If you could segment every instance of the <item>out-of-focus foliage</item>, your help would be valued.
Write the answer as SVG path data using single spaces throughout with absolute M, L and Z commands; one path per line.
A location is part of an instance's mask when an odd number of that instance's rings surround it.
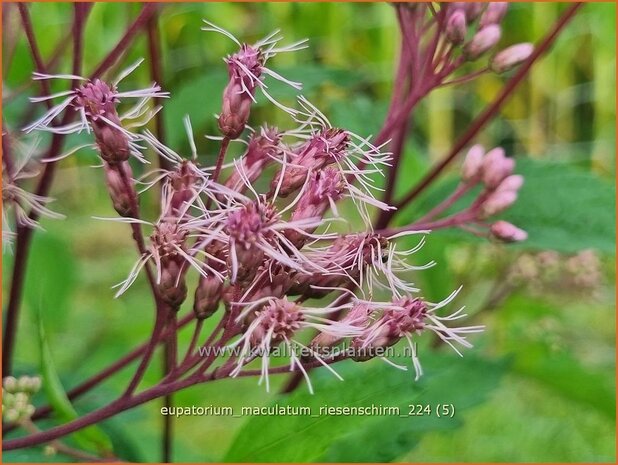
M 251 379 L 228 380 L 192 388 L 173 396 L 177 405 L 243 406 L 376 403 L 386 406 L 446 402 L 460 406 L 454 419 L 419 418 L 185 417 L 175 421 L 175 460 L 182 461 L 260 460 L 405 461 L 615 461 L 615 340 L 614 283 L 615 4 L 587 4 L 492 124 L 477 139 L 489 146 L 501 145 L 521 159 L 520 168 L 528 179 L 519 204 L 508 214 L 530 231 L 531 241 L 512 249 L 448 231 L 432 233 L 427 246 L 414 259 L 421 263 L 436 259 L 438 266 L 418 275 L 418 283 L 434 301 L 465 285 L 456 303 L 467 305 L 471 318 L 488 326 L 464 360 L 445 350 L 421 346 L 428 376 L 415 386 L 411 374 L 384 368 L 379 360 L 344 368 L 345 384 L 317 370 L 315 397 L 309 397 L 304 386 L 291 397 L 279 398 L 275 390 L 286 379 L 278 377 L 269 395 Z M 188 3 L 165 6 L 160 17 L 165 89 L 173 93 L 164 110 L 167 142 L 183 154 L 189 149 L 180 118 L 189 113 L 197 134 L 217 134 L 214 114 L 219 109 L 226 72 L 221 57 L 233 51 L 233 44 L 222 36 L 199 31 L 203 16 L 251 42 L 278 27 L 290 42 L 309 37 L 310 49 L 277 57 L 272 66 L 286 76 L 305 82 L 304 93 L 334 121 L 364 135 L 375 134 L 387 105 L 398 40 L 394 13 L 388 4 L 273 3 L 269 4 Z M 84 151 L 60 164 L 54 191 L 54 208 L 68 216 L 64 221 L 44 221 L 45 233 L 36 232 L 16 355 L 16 371 L 31 375 L 39 370 L 38 327 L 33 314 L 40 306 L 50 348 L 63 385 L 69 388 L 131 350 L 149 334 L 154 314 L 143 278 L 121 299 L 114 300 L 111 286 L 124 279 L 136 256 L 126 225 L 94 220 L 93 216 L 115 216 L 103 187 L 102 172 L 89 168 L 97 158 Z M 436 91 L 418 108 L 396 191 L 403 194 L 451 144 L 509 77 L 488 75 L 471 84 Z M 15 130 L 35 115 L 26 99 L 37 89 L 28 80 L 33 68 L 14 5 L 4 4 L 3 32 L 4 118 L 9 129 Z M 160 403 L 156 401 L 101 424 L 119 456 L 132 461 L 159 460 Z M 91 70 L 116 41 L 139 9 L 137 4 L 102 3 L 94 5 L 86 27 L 85 71 Z M 513 3 L 504 26 L 503 44 L 540 39 L 566 5 L 552 3 Z M 30 5 L 35 29 L 47 61 L 70 30 L 71 5 L 42 3 Z M 74 403 L 78 412 L 91 411 L 121 393 L 130 376 L 134 365 Z M 256 125 L 268 120 L 289 128 L 288 118 L 259 101 L 251 120 Z M 419 216 L 431 206 L 440 186 L 398 217 L 400 223 Z M 142 36 L 117 66 L 118 71 L 148 53 Z M 51 460 L 38 450 L 3 454 L 4 461 Z M 217 145 L 205 138 L 197 138 L 202 163 L 212 163 Z M 126 85 L 149 83 L 147 61 Z M 59 71 L 70 70 L 70 45 L 61 55 Z M 555 249 L 565 254 L 550 263 L 539 249 Z M 5 297 L 12 258 L 3 256 Z M 272 93 L 291 102 L 290 90 L 273 85 Z M 590 265 L 580 251 L 594 248 L 598 262 Z M 152 199 L 144 205 L 151 217 L 157 213 Z M 151 369 L 144 382 L 155 382 L 160 374 Z M 576 271 L 584 270 L 591 279 L 582 281 Z M 181 343 L 187 345 L 190 334 L 182 333 Z M 586 266 L 596 266 L 598 274 L 588 273 Z M 48 402 L 41 392 L 34 401 Z M 432 369 L 447 364 L 447 371 Z

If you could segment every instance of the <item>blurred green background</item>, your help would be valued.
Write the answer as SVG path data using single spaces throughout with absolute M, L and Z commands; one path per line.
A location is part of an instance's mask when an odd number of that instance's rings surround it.
M 493 123 L 483 130 L 476 140 L 490 146 L 502 145 L 519 160 L 517 169 L 527 177 L 518 204 L 505 216 L 530 232 L 530 241 L 514 247 L 499 246 L 448 231 L 433 233 L 416 259 L 420 264 L 435 259 L 439 265 L 414 277 L 429 299 L 441 299 L 462 283 L 465 287 L 455 303 L 467 305 L 472 320 L 488 326 L 463 359 L 425 339 L 419 348 L 427 376 L 415 384 L 411 375 L 374 362 L 341 365 L 345 384 L 318 370 L 313 374 L 316 396 L 309 396 L 304 385 L 289 398 L 266 393 L 253 379 L 228 380 L 192 388 L 175 395 L 177 405 L 254 406 L 277 403 L 296 405 L 398 405 L 405 412 L 409 403 L 453 403 L 457 409 L 454 419 L 432 417 L 253 417 L 186 417 L 175 421 L 175 461 L 328 461 L 615 462 L 615 433 L 615 4 L 593 2 L 582 9 Z M 217 134 L 214 113 L 218 112 L 227 71 L 221 57 L 233 51 L 233 44 L 223 36 L 199 31 L 204 17 L 249 42 L 278 27 L 289 42 L 309 37 L 310 49 L 276 57 L 271 66 L 286 77 L 304 82 L 304 93 L 336 123 L 364 135 L 376 134 L 388 103 L 398 39 L 394 10 L 389 4 L 296 3 L 234 4 L 166 4 L 160 15 L 164 85 L 172 94 L 164 109 L 167 143 L 181 153 L 189 153 L 181 118 L 189 113 L 196 134 Z M 94 153 L 85 151 L 61 162 L 53 192 L 55 210 L 67 215 L 66 221 L 43 221 L 46 233 L 35 233 L 16 352 L 16 374 L 40 374 L 35 312 L 40 308 L 56 368 L 67 389 L 128 352 L 148 336 L 154 318 L 146 284 L 141 278 L 121 299 L 114 299 L 111 286 L 124 279 L 136 257 L 127 226 L 96 220 L 92 216 L 115 216 L 108 199 Z M 485 75 L 473 83 L 434 92 L 418 107 L 397 191 L 404 193 L 449 146 L 498 91 L 508 76 Z M 9 130 L 17 131 L 32 112 L 26 98 L 39 89 L 28 84 L 33 68 L 14 4 L 3 4 L 3 115 Z M 160 460 L 160 402 L 156 401 L 103 423 L 119 457 L 133 461 Z M 95 4 L 86 23 L 85 71 L 92 70 L 117 41 L 140 7 L 136 4 Z M 504 23 L 502 45 L 539 40 L 566 6 L 558 3 L 513 3 Z M 30 5 L 34 26 L 44 57 L 48 60 L 71 27 L 72 5 L 48 3 Z M 74 404 L 84 413 L 102 405 L 121 393 L 133 370 L 127 369 Z M 458 174 L 454 172 L 396 218 L 397 223 L 409 223 L 437 202 Z M 284 115 L 261 100 L 251 117 L 255 125 L 267 121 L 290 127 Z M 4 461 L 67 461 L 63 455 L 47 456 L 35 449 L 2 454 Z M 121 69 L 148 53 L 145 37 L 140 36 L 117 68 Z M 216 143 L 196 137 L 203 163 L 213 162 Z M 127 88 L 149 84 L 148 66 L 142 66 L 127 82 Z M 4 254 L 4 302 L 13 258 Z M 272 84 L 272 93 L 287 102 L 294 96 L 289 90 Z M 146 217 L 157 217 L 153 198 L 143 199 Z M 70 70 L 70 48 L 60 56 L 59 70 Z M 155 383 L 160 374 L 153 368 L 144 383 Z M 275 388 L 286 379 L 273 378 Z M 36 400 L 47 403 L 43 393 Z

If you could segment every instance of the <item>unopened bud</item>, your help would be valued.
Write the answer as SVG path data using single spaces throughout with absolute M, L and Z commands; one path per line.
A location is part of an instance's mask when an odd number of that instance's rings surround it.
M 491 193 L 481 206 L 481 217 L 487 217 L 495 215 L 503 211 L 512 205 L 517 200 L 517 192 L 508 190 L 510 191 L 495 191 Z
M 10 393 L 14 393 L 18 391 L 18 383 L 16 378 L 12 376 L 8 376 L 3 379 L 3 387 L 6 391 Z
M 93 122 L 92 125 L 96 143 L 102 159 L 111 164 L 118 163 L 128 160 L 130 155 L 129 138 L 125 133 L 117 128 L 112 126 L 105 122 Z
M 448 38 L 452 43 L 457 44 L 462 44 L 465 40 L 467 29 L 465 12 L 461 9 L 456 9 L 450 16 L 447 22 L 446 29 L 446 33 Z
M 474 21 L 479 17 L 483 10 L 486 4 L 482 2 L 464 2 L 465 8 L 466 17 L 469 23 L 470 22 Z
M 21 391 L 31 395 L 35 393 L 40 389 L 41 385 L 41 381 L 39 377 L 21 376 L 17 381 L 18 389 Z
M 244 130 L 249 117 L 252 101 L 251 97 L 247 93 L 242 91 L 241 85 L 237 82 L 231 81 L 224 90 L 222 111 L 218 119 L 218 126 L 223 135 L 230 139 L 235 139 L 239 137 Z
M 197 319 L 205 319 L 213 315 L 216 311 L 218 309 L 223 289 L 223 283 L 220 278 L 213 276 L 207 278 L 201 275 L 200 280 L 195 292 L 193 309 Z
M 489 189 L 494 189 L 508 176 L 513 172 L 515 161 L 512 159 L 506 157 L 504 151 L 500 146 L 489 151 L 485 156 L 483 162 L 482 173 L 483 181 Z
M 464 182 L 472 183 L 478 181 L 481 175 L 481 168 L 483 164 L 483 159 L 485 151 L 482 145 L 478 144 L 471 147 L 468 152 L 462 166 L 462 178 Z
M 251 183 L 259 177 L 265 167 L 274 160 L 281 149 L 280 144 L 282 135 L 275 127 L 263 126 L 260 131 L 253 134 L 249 140 L 246 152 L 240 161 L 241 166 L 235 166 L 233 171 L 225 184 L 238 192 L 242 192 L 247 189 L 246 180 Z
M 224 91 L 222 111 L 219 117 L 218 124 L 222 134 L 232 140 L 238 138 L 244 130 L 248 120 L 254 93 L 262 74 L 263 56 L 260 50 L 246 44 L 243 44 L 238 52 L 226 59 L 228 66 L 229 82 Z
M 495 190 L 502 191 L 513 191 L 517 192 L 520 189 L 524 182 L 523 176 L 519 175 L 510 175 L 503 180 L 498 186 Z
M 532 43 L 521 43 L 509 47 L 496 54 L 490 61 L 490 68 L 497 73 L 503 73 L 515 67 L 528 59 L 535 49 Z
M 499 221 L 491 225 L 490 230 L 493 237 L 502 241 L 507 242 L 518 242 L 526 240 L 528 236 L 527 232 L 519 228 L 508 222 L 504 221 Z
M 183 272 L 175 261 L 170 261 L 163 265 L 162 264 L 161 279 L 158 288 L 159 294 L 162 300 L 175 310 L 177 311 L 186 298 L 187 294 L 187 288 L 183 274 Z
M 508 9 L 508 2 L 490 2 L 487 7 L 483 13 L 479 22 L 480 27 L 484 28 L 491 25 L 499 24 L 504 17 Z
M 345 189 L 345 183 L 340 171 L 331 167 L 328 167 L 323 170 L 312 173 L 311 177 L 291 217 L 292 221 L 297 221 L 305 219 L 322 217 L 326 210 L 343 196 Z M 307 237 L 299 231 L 293 229 L 286 232 L 286 236 L 292 243 L 298 247 L 302 246 Z M 306 232 L 311 233 L 315 231 L 315 227 L 306 229 Z
M 132 172 L 129 163 L 125 161 L 121 164 L 117 164 L 113 165 L 105 164 L 104 169 L 106 182 L 111 200 L 114 208 L 120 216 L 125 217 L 131 216 L 131 186 L 127 186 L 120 171 L 123 170 L 127 180 L 132 184 Z
M 471 40 L 465 47 L 465 51 L 466 55 L 469 60 L 474 60 L 478 58 L 497 44 L 501 37 L 501 27 L 492 24 L 482 29 L 475 34 Z

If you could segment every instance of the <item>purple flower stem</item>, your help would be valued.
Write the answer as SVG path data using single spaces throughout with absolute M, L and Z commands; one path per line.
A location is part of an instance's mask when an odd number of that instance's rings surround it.
M 71 401 L 90 391 L 143 355 L 147 347 L 147 343 L 143 343 L 132 351 L 106 368 L 101 371 L 67 392 L 67 396 Z M 163 341 L 170 331 L 178 331 L 194 320 L 194 315 L 190 314 L 180 320 L 176 328 L 168 328 L 158 340 L 159 344 Z M 48 417 L 53 410 L 50 406 L 44 406 L 37 409 L 30 419 L 35 420 Z M 3 429 L 3 433 L 7 433 L 15 429 L 18 425 L 14 424 L 9 424 Z
M 19 317 L 19 312 L 27 261 L 28 251 L 33 231 L 30 227 L 17 226 L 16 230 L 17 234 L 13 272 L 9 294 L 9 301 L 7 306 L 4 330 L 2 357 L 2 369 L 3 377 L 11 374 L 14 348 Z M 45 73 L 46 69 L 39 50 L 32 26 L 28 9 L 24 4 L 20 3 L 18 6 L 24 28 L 35 66 L 38 72 Z M 55 164 L 51 163 L 46 166 L 37 187 L 36 194 L 44 197 L 50 189 L 54 174 Z M 63 139 L 62 135 L 54 134 L 47 154 L 53 156 L 59 152 L 62 146 Z M 73 30 L 76 35 L 81 35 L 83 27 L 77 25 L 82 23 L 82 14 L 76 14 L 74 21 L 75 25 Z M 44 92 L 49 93 L 49 83 L 45 80 L 40 80 Z M 63 118 L 63 125 L 70 121 L 71 114 L 67 112 Z M 36 211 L 32 211 L 29 215 L 35 222 L 39 215 Z M 73 53 L 81 55 L 80 47 L 76 47 Z M 74 64 L 78 62 L 76 58 Z
M 561 31 L 570 21 L 581 7 L 582 3 L 576 3 L 569 6 L 555 24 L 550 32 L 543 38 L 530 57 L 517 71 L 494 100 L 474 121 L 465 133 L 461 136 L 447 155 L 425 175 L 423 179 L 415 186 L 395 205 L 400 208 L 408 204 L 427 188 L 458 155 L 461 151 L 478 133 L 490 121 L 495 117 L 504 104 L 528 74 L 533 65 L 551 46 Z M 395 213 L 389 212 L 389 221 Z
M 158 12 L 155 12 L 148 21 L 147 26 L 148 51 L 149 55 L 150 72 L 152 80 L 164 88 L 163 73 L 161 55 L 161 45 L 159 25 L 159 17 Z M 164 108 L 162 107 L 160 111 L 155 116 L 156 131 L 157 138 L 162 144 L 166 144 L 166 137 L 163 114 Z M 159 154 L 159 166 L 163 169 L 170 169 L 169 162 L 163 156 Z M 157 104 L 161 102 L 161 98 L 155 98 L 153 103 Z
M 27 261 L 28 251 L 33 231 L 31 228 L 18 227 L 14 260 L 9 297 L 6 313 L 5 332 L 2 357 L 3 376 L 10 374 L 12 366 L 12 358 L 17 327 L 18 315 L 22 294 Z M 104 72 L 108 67 L 112 65 L 130 44 L 136 33 L 155 10 L 155 6 L 148 4 L 143 10 L 116 46 L 97 68 L 92 77 L 96 77 Z M 47 71 L 41 58 L 32 27 L 28 11 L 25 5 L 20 3 L 19 8 L 27 38 L 37 71 L 43 73 Z M 48 163 L 40 178 L 35 194 L 46 197 L 51 187 L 55 172 L 56 163 Z M 62 147 L 64 136 L 60 134 L 54 134 L 45 158 L 53 158 L 59 153 Z M 65 112 L 61 125 L 68 124 L 75 114 L 71 112 Z M 32 211 L 29 216 L 36 222 L 39 216 L 37 212 Z M 40 80 L 44 93 L 47 85 L 47 80 Z

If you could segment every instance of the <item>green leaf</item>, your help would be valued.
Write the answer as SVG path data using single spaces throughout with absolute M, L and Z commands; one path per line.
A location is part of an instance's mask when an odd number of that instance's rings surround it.
M 62 328 L 66 320 L 68 303 L 76 281 L 76 263 L 69 244 L 64 240 L 48 232 L 41 234 L 35 234 L 29 259 L 28 270 L 25 286 L 25 298 L 31 308 L 37 309 L 44 305 L 44 312 L 42 316 L 47 327 L 53 329 Z
M 345 379 L 345 385 L 325 373 L 315 373 L 314 381 L 315 395 L 299 390 L 276 401 L 277 406 L 310 407 L 312 416 L 279 416 L 276 421 L 267 416 L 252 416 L 240 431 L 225 457 L 225 461 L 236 462 L 250 461 L 261 462 L 355 461 L 365 462 L 394 460 L 414 446 L 422 435 L 429 431 L 454 428 L 460 424 L 459 416 L 469 407 L 482 401 L 498 383 L 504 369 L 503 364 L 470 357 L 459 359 L 455 354 L 444 355 L 426 354 L 424 361 L 425 376 L 415 383 L 411 373 L 404 373 L 378 361 L 360 365 L 354 364 L 337 367 Z M 397 415 L 383 416 L 318 415 L 320 407 L 370 406 L 397 407 L 401 415 L 409 414 L 410 404 L 430 405 L 434 412 L 438 403 L 455 405 L 456 413 L 454 418 L 439 418 L 435 415 L 403 417 Z
M 40 368 L 43 380 L 42 385 L 48 400 L 57 416 L 62 422 L 69 422 L 76 419 L 78 415 L 67 396 L 56 370 L 52 355 L 48 343 L 44 327 L 39 308 L 35 312 L 35 315 L 38 331 L 39 346 L 41 359 L 41 366 Z M 93 425 L 78 431 L 73 434 L 74 439 L 77 444 L 87 450 L 95 450 L 103 455 L 113 449 L 111 441 L 99 427 Z
M 570 253 L 590 248 L 609 253 L 615 253 L 615 186 L 592 173 L 563 164 L 546 162 L 523 158 L 518 158 L 515 170 L 526 179 L 519 193 L 519 197 L 515 204 L 503 214 L 503 218 L 528 231 L 529 238 L 522 243 L 510 245 L 519 249 L 548 250 Z M 437 205 L 455 189 L 459 181 L 457 177 L 449 177 L 440 181 L 411 205 L 403 209 L 396 217 L 396 224 L 401 226 L 412 222 Z M 455 229 L 444 229 L 444 235 L 452 241 L 480 242 L 475 236 Z M 446 213 L 451 214 L 464 209 L 471 204 L 479 193 L 478 188 L 456 202 Z M 435 233 L 428 237 L 429 243 Z
M 525 248 L 550 249 L 568 253 L 590 248 L 611 253 L 615 253 L 615 186 L 591 173 L 576 169 L 563 164 L 541 162 L 528 159 L 518 159 L 516 171 L 524 176 L 525 181 L 516 204 L 505 213 L 505 219 L 528 231 L 529 239 L 520 245 Z

